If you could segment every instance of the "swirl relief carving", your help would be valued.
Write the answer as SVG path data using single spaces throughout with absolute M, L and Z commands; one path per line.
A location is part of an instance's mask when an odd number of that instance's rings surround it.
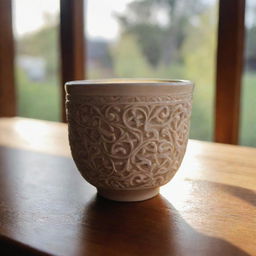
M 179 97 L 167 96 L 145 97 L 91 96 L 87 96 L 76 100 L 68 98 L 67 103 L 69 126 L 69 135 L 72 154 L 79 170 L 86 180 L 98 188 L 122 190 L 132 190 L 158 187 L 168 182 L 176 172 L 182 160 L 185 151 L 188 138 L 189 128 L 189 123 L 191 112 L 191 95 L 182 95 Z

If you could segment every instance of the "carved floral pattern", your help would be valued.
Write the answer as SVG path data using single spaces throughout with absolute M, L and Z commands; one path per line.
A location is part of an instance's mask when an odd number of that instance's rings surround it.
M 190 117 L 191 113 L 191 95 L 166 96 L 139 96 L 135 97 L 127 96 L 85 96 L 77 98 L 67 95 L 67 110 L 69 125 L 69 136 L 72 154 L 79 170 L 86 180 L 98 188 L 113 189 L 141 189 L 155 187 L 162 185 L 168 182 L 175 173 L 180 165 L 185 151 L 188 138 Z

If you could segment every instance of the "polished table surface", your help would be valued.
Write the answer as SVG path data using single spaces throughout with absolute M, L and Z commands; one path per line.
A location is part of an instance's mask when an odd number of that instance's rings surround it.
M 134 255 L 221 256 L 256 255 L 256 149 L 244 147 L 196 141 L 191 140 L 181 167 L 172 181 L 161 188 L 161 194 L 152 199 L 135 203 L 121 203 L 109 201 L 96 195 L 96 189 L 83 180 L 71 159 L 67 138 L 67 128 L 65 124 L 18 118 L 1 118 L 0 123 L 0 255 Z

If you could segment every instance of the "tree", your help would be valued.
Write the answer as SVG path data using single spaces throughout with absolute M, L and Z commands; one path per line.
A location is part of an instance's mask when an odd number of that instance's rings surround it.
M 18 55 L 25 55 L 43 58 L 46 62 L 47 76 L 45 81 L 31 81 L 25 72 L 21 68 L 17 67 L 17 85 L 18 107 L 18 115 L 25 117 L 36 118 L 56 121 L 60 121 L 60 104 L 61 100 L 58 86 L 56 81 L 58 69 L 58 30 L 56 18 L 50 16 L 46 16 L 47 22 L 45 22 L 44 26 L 40 28 L 32 33 L 26 34 L 17 39 L 17 51 Z
M 247 68 L 249 71 L 255 71 L 256 69 L 256 25 L 250 26 L 252 27 L 247 28 L 245 50 L 245 56 L 246 60 Z
M 141 0 L 137 0 L 130 3 L 125 14 L 121 15 L 116 15 L 122 29 L 122 34 L 131 34 L 135 36 L 143 54 L 152 67 L 156 67 L 163 62 L 167 66 L 172 62 L 182 61 L 179 54 L 183 41 L 187 32 L 187 29 L 191 19 L 196 15 L 203 11 L 205 7 L 200 0 Z
M 148 64 L 144 57 L 141 53 L 136 42 L 136 39 L 131 35 L 124 35 L 115 46 L 113 49 L 114 69 L 114 75 L 118 77 L 125 77 L 129 78 L 131 77 L 135 78 L 136 77 L 140 77 L 142 73 L 144 76 L 148 76 L 151 72 L 150 66 Z
M 19 55 L 26 55 L 40 57 L 44 58 L 46 61 L 46 68 L 47 76 L 51 78 L 57 75 L 58 69 L 58 59 L 59 55 L 58 44 L 58 29 L 55 15 L 53 18 L 51 15 L 46 15 L 45 19 L 46 21 L 45 25 L 39 29 L 34 32 L 25 35 L 18 39 L 17 47 L 17 51 Z
M 216 20 L 217 14 L 217 9 L 215 5 L 199 16 L 195 25 L 190 25 L 189 31 L 182 47 L 182 54 L 184 62 L 184 76 L 189 79 L 194 81 L 196 84 L 194 96 L 193 112 L 192 117 L 192 124 L 191 137 L 193 138 L 210 140 L 213 132 L 213 108 L 215 76 L 215 60 L 217 32 Z

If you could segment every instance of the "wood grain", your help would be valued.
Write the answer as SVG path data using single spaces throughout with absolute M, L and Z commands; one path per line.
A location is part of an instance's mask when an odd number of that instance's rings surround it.
M 65 97 L 64 84 L 68 81 L 85 79 L 85 48 L 84 25 L 84 0 L 60 0 L 60 35 L 61 57 L 61 82 L 62 104 L 62 120 L 66 122 L 65 105 Z
M 184 161 L 175 178 L 161 189 L 161 194 L 153 199 L 136 203 L 119 203 L 106 200 L 97 196 L 96 190 L 82 179 L 68 153 L 68 146 L 66 125 L 55 123 L 16 118 L 10 119 L 0 119 L 0 252 L 6 252 L 2 255 L 53 255 L 177 255 L 216 256 L 214 255 L 234 256 L 256 255 L 256 208 L 256 149 L 244 147 L 195 141 L 190 141 Z M 43 137 L 34 144 L 30 144 L 34 136 Z M 25 134 L 25 129 L 31 129 Z
M 12 1 L 8 0 L 1 0 L 0 3 L 0 117 L 7 116 L 16 116 L 16 96 L 15 90 L 14 67 L 14 44 L 12 26 Z
M 219 1 L 219 14 L 218 37 L 217 55 L 216 78 L 215 123 L 215 141 L 223 143 L 238 144 L 239 128 L 240 99 L 241 93 L 241 79 L 243 67 L 244 31 L 245 0 L 226 0 L 224 1 Z

